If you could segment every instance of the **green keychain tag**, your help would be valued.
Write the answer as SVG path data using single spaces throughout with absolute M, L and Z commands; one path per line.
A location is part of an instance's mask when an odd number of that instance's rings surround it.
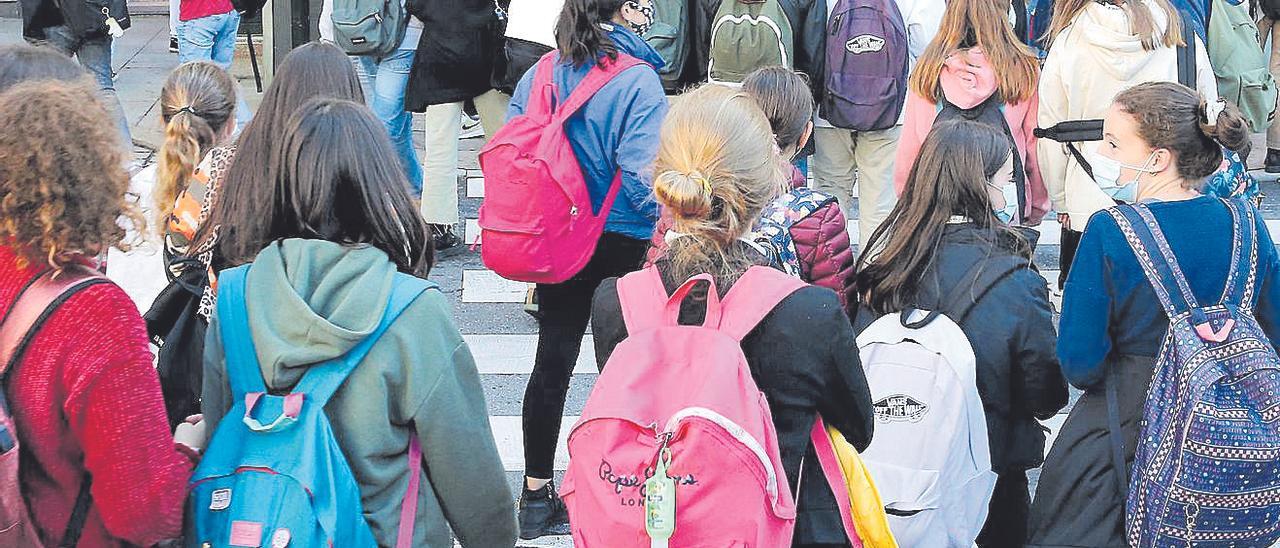
M 666 474 L 671 458 L 670 450 L 663 447 L 658 460 L 654 476 L 646 480 L 644 506 L 646 531 L 651 540 L 651 548 L 667 548 L 668 542 L 675 530 L 676 495 L 676 482 Z

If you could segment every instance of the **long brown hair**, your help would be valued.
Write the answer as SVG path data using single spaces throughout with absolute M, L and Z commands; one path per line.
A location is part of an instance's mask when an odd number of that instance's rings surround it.
M 557 46 L 562 60 L 571 60 L 574 66 L 580 66 L 588 62 L 597 62 L 602 55 L 612 59 L 617 59 L 617 47 L 606 31 L 600 27 L 602 23 L 611 24 L 611 20 L 621 9 L 626 0 L 565 0 L 555 30 Z
M 942 97 L 940 78 L 946 59 L 958 50 L 970 47 L 980 47 L 986 57 L 992 63 L 1000 95 L 1006 103 L 1019 103 L 1028 99 L 1037 91 L 1039 67 L 1038 58 L 1028 47 L 1018 40 L 1008 22 L 1005 10 L 1010 3 L 996 0 L 950 0 L 946 6 L 939 31 L 919 59 L 909 80 L 911 91 L 936 104 Z
M 384 127 L 365 105 L 332 98 L 316 98 L 302 105 L 289 119 L 281 135 L 271 143 L 268 183 L 244 189 L 249 199 L 220 204 L 223 224 L 219 248 L 224 259 L 233 265 L 251 262 L 262 249 L 277 241 L 289 238 L 317 239 L 348 245 L 370 245 L 383 251 L 401 272 L 425 278 L 431 266 L 433 252 L 426 224 L 412 203 L 407 182 Z
M 160 98 L 161 118 L 165 126 L 165 139 L 160 149 L 154 193 L 157 227 L 163 231 L 164 220 L 168 218 L 180 193 L 189 185 L 198 164 L 208 150 L 217 144 L 215 140 L 234 120 L 236 96 L 235 83 L 225 70 L 209 62 L 197 61 L 183 64 L 170 73 L 161 90 Z
M 223 220 L 221 203 L 235 203 L 247 207 L 254 207 L 255 187 L 272 183 L 268 170 L 271 163 L 270 152 L 273 143 L 280 138 L 291 116 L 309 99 L 323 97 L 351 100 L 362 104 L 365 100 L 355 68 L 345 53 L 335 45 L 322 42 L 310 42 L 293 50 L 284 58 L 272 82 L 264 94 L 261 104 L 252 121 L 244 128 L 238 140 L 234 159 L 219 190 L 217 202 L 211 209 L 210 220 L 201 225 L 194 239 L 192 250 L 207 249 L 216 237 Z
M 965 120 L 948 120 L 935 125 L 924 141 L 909 175 L 901 198 L 886 220 L 874 231 L 859 262 L 864 265 L 856 276 L 859 293 L 868 307 L 878 314 L 896 312 L 913 305 L 923 276 L 936 256 L 948 221 L 953 216 L 963 216 L 988 233 L 992 245 L 1004 245 L 1025 256 L 1030 257 L 1030 244 L 994 215 L 987 183 L 1009 159 L 1014 145 L 1003 133 L 984 123 Z
M 1143 49 L 1149 51 L 1154 50 L 1161 46 L 1174 47 L 1185 45 L 1182 38 L 1182 22 L 1178 11 L 1167 0 L 1112 0 L 1107 2 L 1098 2 L 1114 5 L 1123 10 L 1130 24 L 1130 32 L 1141 38 Z M 1057 0 L 1054 5 L 1054 12 L 1049 29 L 1043 39 L 1046 47 L 1050 47 L 1060 34 L 1073 23 L 1089 4 L 1098 0 Z M 1166 17 L 1167 24 L 1163 35 L 1158 35 L 1159 29 L 1150 9 L 1146 5 L 1145 1 L 1149 1 L 1163 11 Z

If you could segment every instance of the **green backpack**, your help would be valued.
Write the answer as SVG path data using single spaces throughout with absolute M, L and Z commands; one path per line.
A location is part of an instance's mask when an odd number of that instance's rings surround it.
M 655 49 L 665 62 L 664 67 L 657 71 L 667 91 L 676 91 L 684 67 L 689 54 L 688 45 L 689 40 L 687 4 L 686 0 L 654 0 L 655 14 L 653 25 L 643 38 Z
M 777 0 L 724 0 L 716 14 L 711 34 L 711 48 L 708 69 L 710 81 L 721 83 L 741 83 L 750 72 L 762 67 L 779 65 L 793 68 L 793 52 L 794 36 L 791 24 Z
M 1277 103 L 1277 91 L 1276 84 L 1269 70 L 1267 55 L 1262 51 L 1256 24 L 1250 16 L 1247 2 L 1233 3 L 1229 0 L 1213 0 L 1207 27 L 1207 53 L 1214 71 L 1220 96 L 1238 106 L 1254 132 L 1266 131 L 1275 114 Z

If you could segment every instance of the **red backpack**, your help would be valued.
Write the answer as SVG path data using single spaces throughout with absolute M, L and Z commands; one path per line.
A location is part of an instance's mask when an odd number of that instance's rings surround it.
M 7 385 L 13 370 L 21 360 L 26 346 L 39 330 L 40 326 L 59 306 L 80 289 L 100 283 L 109 283 L 106 278 L 86 267 L 75 265 L 64 268 L 55 275 L 52 269 L 38 276 L 26 285 L 6 311 L 0 324 L 0 389 Z M 0 546 L 43 547 L 30 515 L 21 487 L 19 472 L 20 445 L 13 417 L 6 399 L 0 391 Z M 90 493 L 90 482 L 87 473 L 75 502 L 72 516 L 57 547 L 71 547 L 77 544 L 89 511 Z
M 613 202 L 621 186 L 621 171 L 616 174 L 599 212 L 595 214 L 581 167 L 564 130 L 564 123 L 616 75 L 643 62 L 621 52 L 615 60 L 605 58 L 603 66 L 595 65 L 561 105 L 554 105 L 557 93 L 551 76 L 559 58 L 555 50 L 540 58 L 524 114 L 512 118 L 479 153 L 479 163 L 484 177 L 485 199 L 480 209 L 478 223 L 481 229 L 482 258 L 485 266 L 504 278 L 518 281 L 550 284 L 563 282 L 579 272 L 591 258 L 602 233 Z

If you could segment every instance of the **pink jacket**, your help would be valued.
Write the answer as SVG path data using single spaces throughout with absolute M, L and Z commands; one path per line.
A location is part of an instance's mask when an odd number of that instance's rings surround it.
M 1025 172 L 1027 203 L 1022 213 L 1023 225 L 1036 226 L 1050 209 L 1050 201 L 1038 166 L 1036 139 L 1033 132 L 1038 122 L 1039 95 L 1033 94 L 1029 100 L 1019 103 L 1004 105 L 1002 110 L 1021 157 Z M 948 101 L 961 109 L 975 108 L 998 91 L 994 70 L 979 47 L 955 52 L 945 62 L 940 79 L 943 92 Z M 905 108 L 905 117 L 897 152 L 894 173 L 895 192 L 900 196 L 923 141 L 932 127 L 939 110 L 936 104 L 914 93 L 909 93 Z
M 847 314 L 852 317 L 858 303 L 855 288 L 855 259 L 845 216 L 838 202 L 832 202 L 793 224 L 790 230 L 800 265 L 802 279 L 811 284 L 831 289 L 836 292 Z M 668 248 L 664 236 L 672 227 L 673 221 L 664 209 L 657 224 L 647 256 L 647 264 L 654 264 Z M 803 187 L 807 182 L 798 170 L 793 173 L 791 188 Z

